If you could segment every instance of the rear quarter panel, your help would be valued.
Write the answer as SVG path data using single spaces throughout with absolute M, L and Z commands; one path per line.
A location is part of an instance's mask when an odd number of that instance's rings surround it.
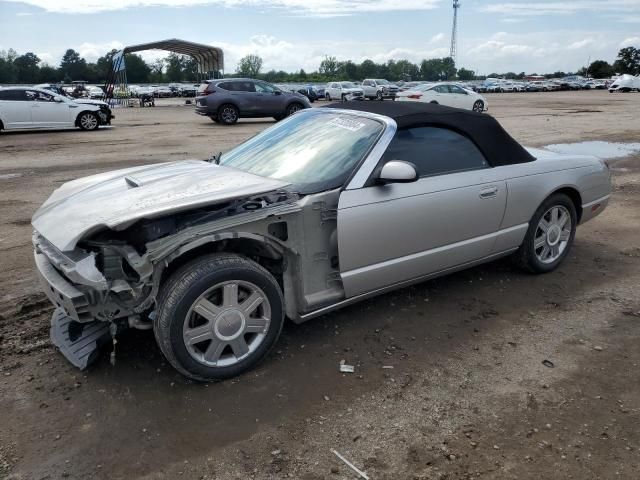
M 611 187 L 608 169 L 605 164 L 595 157 L 582 156 L 570 156 L 560 155 L 541 150 L 529 150 L 537 158 L 534 162 L 512 165 L 498 168 L 505 169 L 505 180 L 507 184 L 508 195 L 507 206 L 501 228 L 505 228 L 524 223 L 529 221 L 540 204 L 550 195 L 563 188 L 572 188 L 579 193 L 581 201 L 581 207 L 610 196 Z

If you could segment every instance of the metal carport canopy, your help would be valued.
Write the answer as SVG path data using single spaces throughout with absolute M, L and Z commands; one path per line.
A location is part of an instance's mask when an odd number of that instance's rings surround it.
M 208 45 L 195 43 L 177 39 L 166 40 L 124 47 L 122 53 L 131 53 L 145 50 L 158 49 L 174 52 L 180 54 L 188 55 L 196 59 L 198 63 L 200 73 L 205 73 L 213 71 L 224 71 L 224 55 L 222 49 Z

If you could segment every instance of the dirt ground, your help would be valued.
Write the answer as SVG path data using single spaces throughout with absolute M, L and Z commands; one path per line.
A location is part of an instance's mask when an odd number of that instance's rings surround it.
M 246 479 L 345 479 L 358 478 L 330 452 L 334 448 L 374 479 L 638 479 L 640 466 L 640 156 L 623 159 L 614 164 L 614 194 L 607 212 L 579 229 L 571 255 L 558 271 L 540 277 L 523 273 L 504 260 L 391 293 L 298 326 L 288 323 L 275 350 L 259 368 L 234 380 L 205 386 L 187 381 L 166 364 L 150 333 L 131 331 L 120 338 L 116 366 L 110 366 L 107 354 L 87 372 L 76 371 L 48 342 L 50 307 L 35 280 L 30 242 L 32 213 L 59 184 L 74 178 L 116 168 L 185 158 L 202 158 L 227 149 L 273 123 L 269 121 L 245 121 L 227 128 L 195 115 L 191 106 L 174 105 L 116 111 L 113 127 L 92 131 L 0 133 L 0 478 L 23 479 Z M 489 95 L 490 111 L 516 139 L 531 146 L 586 140 L 640 141 L 640 95 L 588 91 Z M 341 359 L 356 366 L 354 374 L 339 374 L 338 365 Z

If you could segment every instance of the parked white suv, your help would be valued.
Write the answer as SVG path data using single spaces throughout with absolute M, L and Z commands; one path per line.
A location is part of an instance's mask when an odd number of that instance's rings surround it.
M 0 89 L 0 130 L 46 128 L 57 128 L 78 127 L 84 130 L 95 130 L 101 125 L 100 105 L 84 104 L 78 103 L 69 98 L 54 94 L 47 90 L 29 87 L 9 87 Z
M 399 87 L 384 79 L 365 79 L 362 83 L 362 87 L 365 97 L 371 100 L 376 99 L 380 100 L 387 99 L 394 99 L 399 91 Z
M 329 101 L 339 99 L 343 101 L 363 98 L 363 89 L 352 82 L 344 82 L 329 82 L 325 88 L 325 98 Z

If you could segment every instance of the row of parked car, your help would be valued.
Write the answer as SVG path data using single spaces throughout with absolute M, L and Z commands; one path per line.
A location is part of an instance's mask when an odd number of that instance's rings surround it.
M 130 85 L 128 86 L 131 96 L 139 98 L 144 95 L 149 95 L 155 98 L 189 97 L 195 97 L 199 86 L 199 84 L 182 83 L 172 83 L 167 85 L 152 85 L 148 86 Z
M 274 117 L 277 121 L 303 109 L 311 107 L 311 103 L 320 99 L 331 101 L 378 101 L 391 100 L 437 104 L 470 110 L 480 113 L 488 109 L 488 102 L 482 95 L 456 83 L 421 83 L 404 89 L 383 79 L 366 79 L 359 85 L 354 82 L 330 82 L 322 89 L 309 85 L 303 87 L 287 89 L 264 81 L 247 78 L 232 78 L 206 81 L 201 86 L 195 101 L 197 114 L 209 117 L 213 122 L 230 125 L 235 123 L 241 118 Z

